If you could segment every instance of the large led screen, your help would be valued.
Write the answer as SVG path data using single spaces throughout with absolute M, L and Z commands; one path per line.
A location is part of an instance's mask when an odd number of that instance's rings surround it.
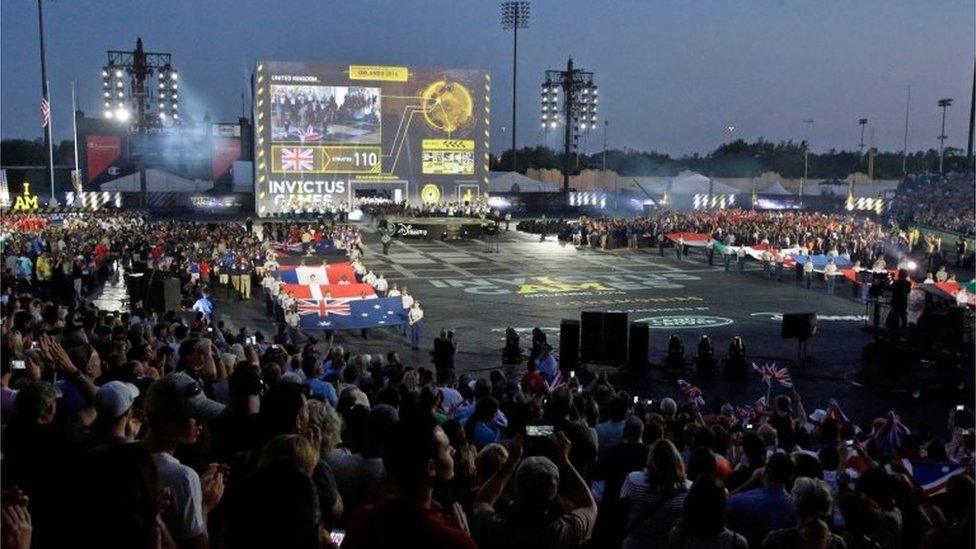
M 490 82 L 488 74 L 482 70 L 405 67 L 312 62 L 259 61 L 255 76 L 255 131 L 256 207 L 259 215 L 325 209 L 361 196 L 431 202 L 437 201 L 464 202 L 476 198 L 486 188 L 488 169 L 488 125 Z

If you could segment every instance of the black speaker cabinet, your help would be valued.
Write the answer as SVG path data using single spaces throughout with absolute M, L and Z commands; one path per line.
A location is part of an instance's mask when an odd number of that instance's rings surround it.
M 649 343 L 649 326 L 645 323 L 630 323 L 629 330 L 628 353 L 628 367 L 635 372 L 641 372 L 645 371 L 648 365 Z
M 572 371 L 578 369 L 580 353 L 580 345 L 581 321 L 570 319 L 563 319 L 560 324 L 560 332 L 559 355 L 560 368 L 564 371 Z
M 628 341 L 628 317 L 627 313 L 619 312 L 609 312 L 604 314 L 603 335 L 604 348 L 603 351 L 603 361 L 614 364 L 623 364 L 627 361 Z
M 585 311 L 581 313 L 581 331 L 580 354 L 582 362 L 597 362 L 602 361 L 604 352 L 604 336 L 603 332 L 604 322 L 604 312 Z
M 784 314 L 782 324 L 782 337 L 788 339 L 795 339 L 806 340 L 816 334 L 818 321 L 816 313 L 796 313 L 792 314 Z

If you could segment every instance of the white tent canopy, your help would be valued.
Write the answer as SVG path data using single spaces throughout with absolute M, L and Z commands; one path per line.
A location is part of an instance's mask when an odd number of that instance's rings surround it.
M 761 194 L 774 195 L 790 195 L 794 193 L 792 193 L 782 185 L 780 181 L 775 181 L 763 190 Z
M 488 193 L 495 193 L 523 192 L 557 192 L 561 190 L 561 186 L 554 183 L 545 182 L 530 178 L 517 172 L 490 172 L 489 176 Z

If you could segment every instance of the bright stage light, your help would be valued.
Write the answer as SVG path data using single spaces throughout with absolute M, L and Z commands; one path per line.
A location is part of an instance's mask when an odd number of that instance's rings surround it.
M 553 128 L 555 128 L 557 126 L 557 122 L 554 121 L 550 123 L 550 127 Z
M 173 113 L 173 115 L 172 115 L 174 119 L 179 119 L 179 117 L 178 113 Z
M 116 70 L 115 73 L 115 77 L 117 78 L 121 78 L 123 74 L 121 70 Z
M 171 87 L 174 91 L 175 90 L 178 88 L 178 84 L 174 82 Z
M 123 87 L 123 83 L 121 81 L 117 81 L 116 83 L 116 87 L 121 88 Z
M 909 270 L 914 270 L 917 268 L 917 264 L 915 262 L 911 261 L 910 260 L 907 264 L 908 271 Z
M 102 73 L 103 78 L 105 78 L 109 76 L 109 73 L 105 70 L 103 70 Z
M 119 108 L 115 114 L 117 119 L 124 122 L 129 120 L 130 114 L 128 110 L 124 108 Z
M 104 113 L 105 118 L 110 119 L 114 116 L 112 111 L 110 110 L 106 110 Z
M 176 80 L 178 79 L 178 75 L 177 72 L 173 71 L 175 72 L 170 73 L 170 77 L 172 80 Z

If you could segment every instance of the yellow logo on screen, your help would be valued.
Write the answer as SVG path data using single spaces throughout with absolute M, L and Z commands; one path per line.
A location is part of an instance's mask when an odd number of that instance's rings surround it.
M 435 184 L 426 184 L 421 188 L 420 195 L 423 202 L 429 204 L 439 202 L 441 196 L 441 192 L 439 186 Z
M 371 66 L 349 65 L 349 80 L 366 80 L 383 81 L 406 82 L 408 81 L 409 72 L 407 67 L 385 66 Z

